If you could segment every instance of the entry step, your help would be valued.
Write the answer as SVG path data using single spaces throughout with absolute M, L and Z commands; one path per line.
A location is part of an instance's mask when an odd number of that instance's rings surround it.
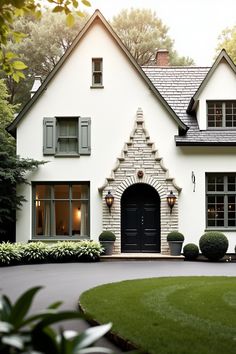
M 174 256 L 166 255 L 159 253 L 119 253 L 121 254 L 105 255 L 104 255 L 100 257 L 101 261 L 113 261 L 122 260 L 126 261 L 131 260 L 159 260 L 157 261 L 166 260 L 171 261 L 173 260 L 184 261 L 184 257 L 185 258 L 183 255 L 179 256 Z

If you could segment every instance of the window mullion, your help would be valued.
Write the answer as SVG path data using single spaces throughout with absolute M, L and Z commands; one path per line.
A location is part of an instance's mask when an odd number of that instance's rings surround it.
M 50 189 L 50 232 L 50 236 L 54 236 L 56 235 L 55 232 L 55 207 L 54 190 L 54 185 L 52 185 Z
M 70 183 L 69 188 L 69 236 L 72 236 L 72 211 L 73 213 L 72 206 L 72 186 Z
M 37 235 L 36 228 L 36 215 L 37 211 L 36 204 L 36 187 L 34 184 L 32 190 L 33 210 L 33 236 L 36 236 Z
M 228 196 L 226 195 L 224 195 L 224 227 L 228 227 Z
M 226 105 L 224 101 L 222 104 L 222 127 L 226 127 Z

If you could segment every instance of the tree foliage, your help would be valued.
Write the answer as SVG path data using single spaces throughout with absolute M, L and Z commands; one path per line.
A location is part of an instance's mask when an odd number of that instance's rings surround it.
M 14 52 L 6 50 L 5 45 L 6 47 L 9 37 L 16 43 L 20 41 L 25 35 L 13 29 L 13 24 L 16 18 L 30 14 L 36 16 L 34 17 L 39 18 L 43 15 L 42 5 L 42 1 L 38 0 L 1 0 L 0 5 L 0 70 L 2 70 L 8 75 L 12 76 L 17 83 L 22 78 L 24 78 L 23 70 L 26 69 L 26 65 L 20 60 Z M 68 26 L 72 26 L 75 21 L 74 13 L 80 16 L 84 16 L 79 6 L 82 4 L 86 6 L 90 6 L 90 2 L 87 0 L 46 0 L 51 6 L 51 11 L 57 13 L 64 13 L 66 16 L 66 22 Z
M 75 17 L 75 23 L 72 27 L 65 26 L 66 15 L 62 13 L 53 13 L 46 9 L 41 19 L 37 20 L 32 16 L 27 16 L 19 18 L 16 20 L 13 26 L 14 30 L 25 34 L 27 37 L 17 44 L 10 40 L 8 40 L 7 49 L 17 54 L 28 67 L 25 71 L 26 80 L 21 80 L 19 83 L 15 82 L 11 76 L 5 75 L 7 86 L 10 94 L 9 99 L 9 103 L 19 103 L 23 104 L 27 102 L 30 97 L 30 90 L 35 76 L 40 76 L 43 80 L 55 66 L 60 58 L 68 48 L 88 18 L 88 16 L 85 12 L 84 17 Z
M 10 223 L 14 222 L 15 214 L 16 209 L 20 208 L 25 200 L 23 196 L 16 193 L 16 185 L 26 183 L 26 172 L 31 171 L 44 162 L 41 162 L 30 159 L 23 159 L 15 155 L 15 140 L 6 132 L 5 128 L 13 118 L 14 110 L 14 106 L 8 103 L 7 98 L 7 90 L 3 80 L 0 80 L 0 234 L 5 233 Z
M 218 38 L 218 43 L 216 51 L 217 51 L 218 54 L 221 51 L 219 50 L 225 49 L 230 56 L 232 60 L 236 63 L 236 26 L 233 27 L 224 29 Z
M 115 31 L 129 50 L 137 62 L 141 65 L 147 64 L 156 57 L 155 56 L 158 49 L 167 49 L 170 54 L 170 61 L 171 65 L 189 65 L 193 64 L 193 60 L 191 58 L 179 57 L 177 53 L 174 49 L 174 41 L 168 36 L 168 27 L 157 17 L 156 12 L 154 12 L 149 9 L 137 9 L 131 8 L 130 10 L 126 9 L 122 10 L 117 16 L 113 17 L 111 24 Z

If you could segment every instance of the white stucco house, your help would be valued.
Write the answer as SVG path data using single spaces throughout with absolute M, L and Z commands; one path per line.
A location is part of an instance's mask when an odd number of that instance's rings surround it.
M 27 201 L 17 216 L 16 241 L 27 242 L 31 240 L 52 240 L 97 239 L 102 230 L 112 230 L 116 235 L 115 252 L 160 252 L 167 255 L 169 251 L 166 239 L 168 232 L 177 229 L 185 235 L 185 243 L 193 242 L 198 244 L 200 236 L 207 230 L 222 230 L 230 241 L 229 252 L 233 252 L 236 241 L 236 67 L 223 49 L 212 67 L 176 67 L 166 66 L 166 51 L 159 51 L 157 64 L 141 68 L 135 61 L 99 11 L 97 10 L 76 38 L 69 49 L 7 129 L 17 140 L 17 152 L 21 157 L 49 161 L 27 177 L 31 184 L 23 186 L 21 190 Z M 171 192 L 176 196 L 176 202 L 171 211 L 166 198 Z M 109 191 L 114 197 L 113 205 L 108 209 L 105 198 Z

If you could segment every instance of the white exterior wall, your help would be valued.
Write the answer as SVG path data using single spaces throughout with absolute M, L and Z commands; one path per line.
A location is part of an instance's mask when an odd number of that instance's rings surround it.
M 197 111 L 197 117 L 199 125 L 200 130 L 207 130 L 207 107 L 206 100 L 235 100 L 236 96 L 236 91 L 235 74 L 227 62 L 223 58 L 222 60 L 214 72 L 206 86 L 203 90 L 199 97 L 199 103 Z
M 146 127 L 166 167 L 169 171 L 169 176 L 175 178 L 176 182 L 182 189 L 178 202 L 179 208 L 179 231 L 183 232 L 186 238 L 186 243 L 191 242 L 198 243 L 199 237 L 205 232 L 205 172 L 236 172 L 236 148 L 198 148 L 176 147 L 174 137 L 178 132 L 177 123 L 169 115 L 144 82 L 130 64 L 127 59 L 101 24 L 96 23 L 88 32 L 64 65 L 53 79 L 46 90 L 20 123 L 17 129 L 17 152 L 20 156 L 50 161 L 29 176 L 29 180 L 42 182 L 51 181 L 90 181 L 90 238 L 96 240 L 102 229 L 102 203 L 98 188 L 102 186 L 106 177 L 108 177 L 119 155 L 133 128 L 138 107 L 142 107 Z M 43 156 L 43 117 L 58 116 L 78 116 L 91 117 L 91 156 L 82 156 L 78 158 L 69 158 Z M 24 191 L 27 200 L 17 218 L 17 241 L 28 241 L 32 236 L 31 186 L 24 186 Z M 104 89 L 91 89 L 91 59 L 96 57 L 103 57 L 103 79 Z M 230 253 L 236 244 L 234 233 L 226 233 L 230 241 Z M 192 170 L 196 176 L 196 191 L 194 194 L 191 179 Z

